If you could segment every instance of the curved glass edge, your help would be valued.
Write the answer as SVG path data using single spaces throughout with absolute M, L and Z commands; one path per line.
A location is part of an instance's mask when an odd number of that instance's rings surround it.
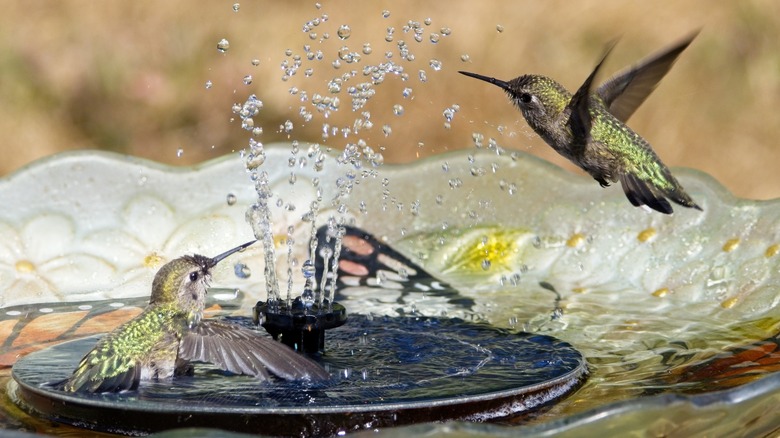
M 619 437 L 627 436 L 640 430 L 648 436 L 674 435 L 683 436 L 769 436 L 780 428 L 777 419 L 780 414 L 780 374 L 776 373 L 756 381 L 728 390 L 695 395 L 666 394 L 635 399 L 611 404 L 567 417 L 539 424 L 511 427 L 498 425 L 457 422 L 417 425 L 382 431 L 384 435 L 391 437 L 424 436 L 459 437 L 464 436 L 523 437 L 580 437 L 584 436 Z M 685 425 L 692 418 L 696 418 L 695 426 Z M 371 431 L 354 436 L 372 436 Z
M 434 196 L 441 193 L 449 209 L 423 209 L 420 214 L 385 212 L 376 201 L 369 211 L 383 211 L 381 221 L 357 217 L 358 222 L 371 231 L 382 233 L 389 241 L 400 240 L 411 232 L 427 232 L 441 227 L 442 221 L 447 221 L 447 226 L 469 228 L 482 220 L 507 227 L 519 226 L 556 231 L 553 226 L 573 234 L 577 231 L 559 223 L 551 225 L 551 218 L 572 216 L 580 223 L 631 225 L 642 227 L 702 233 L 721 232 L 723 250 L 717 255 L 729 263 L 744 256 L 725 248 L 733 234 L 750 243 L 750 233 L 761 233 L 758 251 L 767 254 L 780 236 L 776 223 L 780 223 L 780 200 L 754 201 L 736 198 L 712 178 L 701 172 L 689 170 L 675 171 L 696 200 L 703 198 L 704 213 L 677 208 L 673 218 L 655 214 L 637 217 L 619 189 L 601 190 L 588 178 L 570 174 L 547 162 L 523 153 L 501 157 L 486 153 L 474 153 L 477 164 L 489 168 L 491 163 L 499 163 L 499 170 L 488 178 L 469 177 L 473 163 L 468 159 L 469 151 L 456 151 L 405 165 L 382 166 L 388 176 L 398 175 L 397 193 L 410 194 L 398 199 L 407 206 L 417 197 L 426 197 L 423 187 L 429 178 L 446 186 L 440 193 L 432 193 L 426 203 L 435 203 Z M 704 423 L 722 407 L 726 408 L 726 419 L 717 424 L 749 424 L 756 430 L 768 424 L 762 421 L 754 421 L 734 411 L 750 410 L 735 407 L 764 401 L 778 407 L 777 375 L 773 374 L 759 381 L 726 391 L 694 396 L 660 396 L 629 400 L 536 426 L 526 426 L 529 432 L 540 436 L 572 430 L 577 434 L 590 425 L 609 420 L 621 425 L 632 424 L 631 431 L 648 424 L 663 432 L 693 415 L 701 415 Z M 82 151 L 65 153 L 36 162 L 0 180 L 0 199 L 19 186 L 30 187 L 61 168 L 94 164 L 107 170 L 106 175 L 120 170 L 136 177 L 140 170 L 148 178 L 162 175 L 179 190 L 189 193 L 204 192 L 199 184 L 209 180 L 208 197 L 235 191 L 241 202 L 251 202 L 254 193 L 240 160 L 233 154 L 191 167 L 170 166 L 112 153 Z M 468 217 L 475 199 L 464 195 L 470 190 L 501 190 L 495 182 L 501 179 L 517 182 L 522 194 L 511 196 L 512 205 L 493 209 L 490 216 Z M 41 186 L 33 197 L 27 189 L 14 197 L 20 204 L 20 210 L 10 209 L 0 219 L 12 218 L 21 210 L 29 215 L 52 209 L 45 205 L 41 208 L 40 199 L 45 199 L 52 186 Z M 457 433 L 452 429 L 480 430 L 499 435 L 525 429 L 507 429 L 468 424 L 464 425 L 420 426 L 439 433 Z M 753 317 L 750 308 L 757 305 L 757 300 L 742 308 L 719 310 L 734 323 Z M 284 143 L 268 149 L 269 161 L 286 159 L 289 151 Z M 321 178 L 325 185 L 335 183 L 338 172 L 317 173 L 304 170 L 302 174 Z M 776 299 L 764 303 L 756 317 L 769 313 L 772 318 L 777 318 Z M 369 192 L 377 188 L 366 183 L 355 191 L 352 200 L 369 199 Z M 271 177 L 286 182 L 287 168 L 271 169 Z M 456 189 L 446 188 L 447 182 L 456 176 L 464 179 L 463 185 Z M 771 283 L 778 282 L 776 270 L 768 265 L 765 280 Z M 686 409 L 671 409 L 660 416 L 657 410 L 668 407 L 670 402 L 681 403 Z M 659 417 L 669 418 L 670 412 L 681 421 L 663 424 Z M 237 224 L 243 224 L 243 209 L 235 215 Z M 128 184 L 126 193 L 134 193 L 138 185 Z M 763 263 L 774 260 L 767 255 L 756 257 Z M 704 431 L 715 426 L 696 421 Z M 203 214 L 205 210 L 185 210 L 191 215 Z M 677 251 L 679 247 L 665 247 L 657 251 Z M 176 197 L 171 195 L 166 201 L 178 205 Z M 122 198 L 120 189 L 109 201 Z M 442 162 L 449 162 L 448 171 L 442 171 Z M 532 193 L 538 187 L 545 188 L 542 194 Z M 696 400 L 709 400 L 713 403 L 703 405 Z M 144 190 L 158 192 L 154 187 L 145 186 Z M 553 204 L 548 201 L 554 195 L 558 201 Z M 553 264 L 553 272 L 564 273 Z M 773 410 L 769 418 L 778 418 Z M 91 202 L 104 201 L 99 196 Z M 690 298 L 695 302 L 701 295 Z

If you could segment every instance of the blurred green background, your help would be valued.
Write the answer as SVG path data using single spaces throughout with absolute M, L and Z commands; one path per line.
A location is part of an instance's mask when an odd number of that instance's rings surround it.
M 332 136 L 322 144 L 338 149 L 360 137 L 376 150 L 382 148 L 387 163 L 407 162 L 446 150 L 473 148 L 472 133 L 493 137 L 506 149 L 523 150 L 577 171 L 534 135 L 500 90 L 456 74 L 456 70 L 468 70 L 508 80 L 523 73 L 546 74 L 574 91 L 592 69 L 608 41 L 621 37 L 602 73 L 602 79 L 701 28 L 701 33 L 658 88 L 629 122 L 631 127 L 646 138 L 668 165 L 690 167 L 710 173 L 737 196 L 760 199 L 780 198 L 780 121 L 775 110 L 780 97 L 780 2 L 769 0 L 737 1 L 524 1 L 322 1 L 319 9 L 313 1 L 61 1 L 4 1 L 0 24 L 0 129 L 3 133 L 0 175 L 7 174 L 36 159 L 66 150 L 89 148 L 110 150 L 174 164 L 191 164 L 245 148 L 249 136 L 230 109 L 254 92 L 265 106 L 255 121 L 265 132 L 257 138 L 265 143 L 289 139 L 322 142 L 322 123 L 350 127 L 361 112 L 353 112 L 346 90 L 330 95 L 326 81 L 354 69 L 358 71 L 351 84 L 365 81 L 362 68 L 383 62 L 388 51 L 410 76 L 408 82 L 389 74 L 362 111 L 369 110 L 374 127 L 349 137 Z M 342 108 L 326 118 L 298 96 L 289 94 L 290 87 L 340 98 Z M 340 46 L 362 54 L 361 63 L 332 67 Z M 302 55 L 301 69 L 287 81 L 282 80 L 281 62 Z M 402 28 L 411 20 L 421 23 L 421 43 Z M 455 104 L 460 105 L 449 129 L 444 126 L 443 110 Z M 416 60 L 402 61 L 397 47 L 400 40 L 405 41 Z M 314 40 L 303 29 L 305 22 L 320 17 Z M 306 46 L 323 52 L 323 61 L 306 59 Z M 352 27 L 349 39 L 338 39 L 337 28 L 344 23 Z M 216 43 L 225 37 L 231 49 L 219 54 Z M 299 114 L 302 105 L 315 114 L 308 123 Z M 278 128 L 289 119 L 295 128 L 289 134 Z M 431 58 L 443 62 L 440 72 L 430 67 Z M 394 27 L 393 42 L 386 42 L 387 27 Z M 419 81 L 418 70 L 426 70 L 428 82 Z M 393 114 L 393 105 L 403 105 L 403 115 Z M 361 53 L 364 43 L 371 44 L 371 55 Z M 410 97 L 401 96 L 405 87 L 414 89 Z M 251 74 L 253 82 L 246 86 L 241 78 Z M 393 129 L 389 136 L 381 131 L 385 123 Z M 439 35 L 438 43 L 431 42 L 431 34 Z

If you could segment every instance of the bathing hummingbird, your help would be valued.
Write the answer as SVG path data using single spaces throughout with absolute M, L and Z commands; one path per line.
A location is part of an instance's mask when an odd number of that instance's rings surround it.
M 674 212 L 667 199 L 686 207 L 702 210 L 691 198 L 652 149 L 650 144 L 624 124 L 628 119 L 655 88 L 657 84 L 670 69 L 678 56 L 695 38 L 696 33 L 675 45 L 625 70 L 593 90 L 592 84 L 602 64 L 611 50 L 610 46 L 592 72 L 574 95 L 554 80 L 540 75 L 525 75 L 506 81 L 464 71 L 458 73 L 491 83 L 503 89 L 518 108 L 531 128 L 557 152 L 590 174 L 603 188 L 619 179 L 627 198 L 635 207 L 644 205 L 665 214 Z
M 328 379 L 328 373 L 313 361 L 295 352 L 286 346 L 245 327 L 218 321 L 202 320 L 211 268 L 222 260 L 255 242 L 251 241 L 211 258 L 200 255 L 184 256 L 171 261 L 160 268 L 153 281 L 150 302 L 143 312 L 102 338 L 92 350 L 85 355 L 72 375 L 57 386 L 68 392 L 117 392 L 136 389 L 141 380 L 164 379 L 193 372 L 189 361 L 208 362 L 232 373 L 251 375 L 267 381 L 270 373 L 287 380 L 309 379 L 313 380 Z

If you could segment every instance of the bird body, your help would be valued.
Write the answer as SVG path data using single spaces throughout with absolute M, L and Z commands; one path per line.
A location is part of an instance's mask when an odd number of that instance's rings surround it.
M 158 271 L 153 282 L 150 303 L 142 313 L 102 338 L 93 349 L 84 356 L 71 376 L 60 385 L 66 392 L 117 392 L 136 389 L 141 381 L 166 379 L 179 375 L 191 373 L 191 361 L 212 363 L 225 371 L 255 376 L 265 380 L 272 374 L 288 380 L 308 379 L 315 380 L 328 378 L 327 372 L 313 361 L 295 352 L 288 347 L 245 327 L 216 321 L 202 320 L 210 271 L 219 261 L 254 242 L 249 242 L 213 258 L 197 255 L 180 257 L 166 264 Z
M 635 206 L 645 205 L 662 213 L 671 214 L 673 210 L 667 199 L 687 207 L 701 209 L 690 197 L 652 149 L 649 143 L 625 124 L 627 120 L 652 91 L 660 80 L 669 70 L 678 56 L 693 41 L 692 36 L 669 49 L 619 74 L 593 90 L 593 81 L 609 51 L 574 95 L 557 82 L 542 75 L 523 75 L 508 82 L 469 72 L 459 73 L 497 85 L 505 91 L 520 110 L 530 127 L 557 152 L 587 172 L 604 187 L 619 180 L 628 199 Z

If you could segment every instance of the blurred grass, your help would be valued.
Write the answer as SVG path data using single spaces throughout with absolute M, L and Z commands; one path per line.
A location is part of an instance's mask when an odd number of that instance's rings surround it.
M 780 121 L 775 110 L 780 94 L 780 3 L 770 0 L 730 2 L 694 1 L 494 1 L 375 1 L 369 2 L 323 1 L 321 10 L 313 2 L 239 1 L 240 9 L 234 13 L 231 1 L 106 2 L 81 0 L 58 2 L 6 1 L 0 19 L 0 129 L 3 134 L 0 175 L 5 175 L 31 161 L 60 151 L 87 148 L 111 150 L 175 164 L 190 164 L 244 148 L 249 137 L 231 112 L 231 106 L 255 92 L 266 105 L 254 122 L 263 126 L 262 142 L 289 139 L 278 127 L 288 119 L 295 124 L 290 139 L 321 142 L 322 122 L 348 127 L 360 114 L 350 111 L 350 99 L 342 90 L 340 111 L 305 123 L 297 112 L 304 103 L 287 91 L 291 87 L 327 95 L 326 81 L 353 68 L 359 70 L 354 82 L 363 82 L 362 66 L 382 62 L 388 50 L 412 77 L 407 83 L 389 76 L 366 107 L 375 127 L 358 135 L 376 149 L 384 147 L 385 162 L 407 162 L 449 149 L 473 148 L 472 133 L 479 132 L 509 149 L 521 149 L 577 171 L 534 135 L 499 90 L 456 74 L 461 68 L 508 80 L 523 73 L 545 73 L 573 91 L 586 78 L 609 39 L 621 38 L 603 71 L 605 77 L 701 28 L 702 32 L 629 124 L 649 141 L 668 165 L 697 168 L 711 174 L 736 195 L 759 199 L 780 198 Z M 331 63 L 342 44 L 359 53 L 365 41 L 374 49 L 360 64 L 333 69 Z M 288 48 L 304 57 L 302 68 L 288 81 L 282 82 L 280 65 Z M 401 29 L 409 20 L 422 21 L 431 17 L 420 44 Z M 325 13 L 329 19 L 315 28 L 319 36 L 313 41 L 302 30 L 303 23 Z M 405 40 L 417 59 L 412 63 L 399 59 L 397 41 Z M 444 128 L 443 110 L 453 104 L 461 105 L 449 129 Z M 324 52 L 324 61 L 306 61 L 303 44 Z M 341 41 L 335 35 L 340 24 L 351 25 L 350 39 Z M 453 32 L 433 45 L 428 36 L 439 31 L 448 26 Z M 341 150 L 347 139 L 332 136 L 324 144 Z M 216 43 L 226 37 L 232 45 L 226 54 L 217 53 Z M 434 57 L 445 66 L 437 73 L 427 64 Z M 395 27 L 393 43 L 384 41 L 387 26 Z M 403 87 L 413 87 L 413 100 L 401 97 Z M 394 104 L 404 105 L 405 113 L 397 117 L 391 110 Z M 423 68 L 430 81 L 421 84 L 416 75 Z M 386 137 L 380 127 L 387 122 L 394 132 Z M 243 85 L 243 76 L 252 74 L 252 85 Z M 303 75 L 305 68 L 314 68 L 311 78 Z M 214 84 L 210 90 L 203 85 L 208 79 Z M 331 38 L 320 41 L 326 31 Z

